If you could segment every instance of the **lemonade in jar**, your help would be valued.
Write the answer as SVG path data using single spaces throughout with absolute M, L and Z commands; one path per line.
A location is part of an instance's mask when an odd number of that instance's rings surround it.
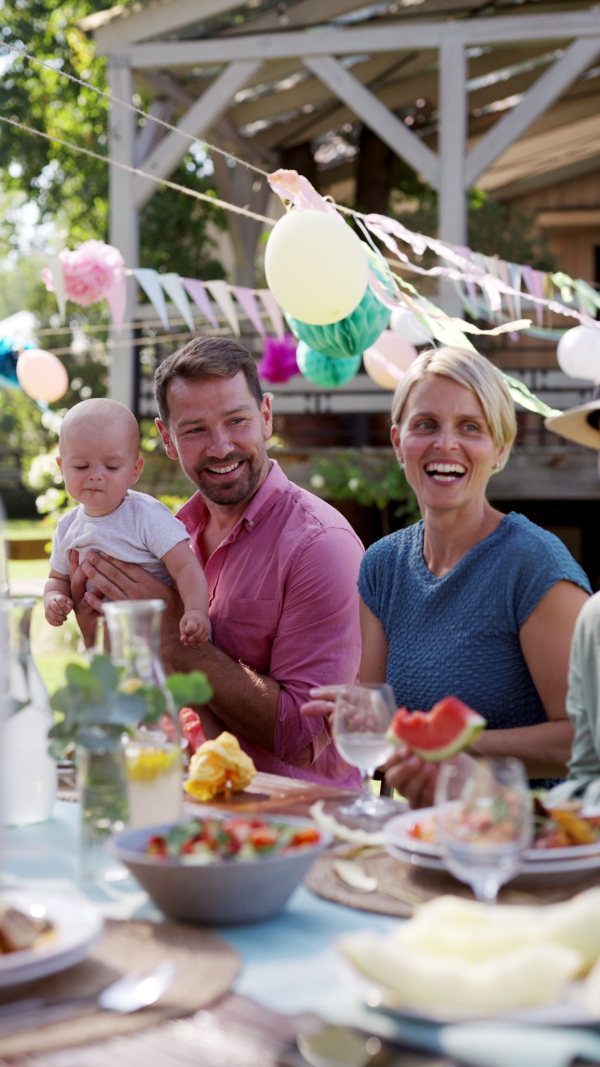
M 180 818 L 182 802 L 182 769 L 181 750 L 178 742 L 168 740 L 167 735 L 158 730 L 148 731 L 141 729 L 125 742 L 125 755 L 127 790 L 130 825 L 134 830 L 149 825 L 176 821 Z

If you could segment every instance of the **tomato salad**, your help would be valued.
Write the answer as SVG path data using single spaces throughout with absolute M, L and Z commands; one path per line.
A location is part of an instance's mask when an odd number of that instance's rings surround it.
M 166 833 L 152 836 L 147 843 L 146 854 L 158 857 L 179 859 L 184 863 L 200 865 L 232 860 L 253 861 L 263 856 L 289 853 L 300 848 L 315 846 L 322 840 L 318 829 L 310 825 L 298 826 L 255 819 L 234 817 L 226 819 L 207 818 L 190 820 L 174 827 Z

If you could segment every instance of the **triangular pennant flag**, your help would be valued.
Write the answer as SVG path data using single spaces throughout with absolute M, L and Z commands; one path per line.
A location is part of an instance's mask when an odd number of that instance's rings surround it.
M 497 262 L 497 274 L 501 281 L 510 289 L 510 275 L 508 263 L 500 258 Z M 505 292 L 504 296 L 506 303 L 509 317 L 512 319 L 516 319 L 515 307 L 513 298 L 511 294 Z
M 520 265 L 510 262 L 508 266 L 510 285 L 512 289 L 516 290 L 518 295 L 513 296 L 515 311 L 515 316 L 520 319 L 521 315 L 521 282 L 522 274 Z
M 166 303 L 163 290 L 156 270 L 147 268 L 136 268 L 133 273 L 154 307 L 164 327 L 168 329 L 169 325 Z
M 48 267 L 51 273 L 54 285 L 54 289 L 61 322 L 64 321 L 66 308 L 65 287 L 63 268 L 60 258 L 56 255 L 52 255 L 48 257 Z
M 284 322 L 282 313 L 278 303 L 269 289 L 258 290 L 258 295 L 272 323 L 275 334 L 279 339 L 283 339 L 285 335 Z
M 181 282 L 190 297 L 199 309 L 206 317 L 214 328 L 218 330 L 218 322 L 214 314 L 211 303 L 203 283 L 196 279 L 185 278 L 181 277 Z
M 117 276 L 113 285 L 106 295 L 114 326 L 117 332 L 120 333 L 123 323 L 125 314 L 127 293 L 126 288 L 127 284 L 125 274 L 121 270 Z
M 234 286 L 232 290 L 240 305 L 261 336 L 265 336 L 265 332 L 256 300 L 252 291 L 246 287 Z
M 235 335 L 240 337 L 240 330 L 236 312 L 229 286 L 224 280 L 216 280 L 205 283 L 230 325 Z
M 592 287 L 585 280 L 579 279 L 573 282 L 577 298 L 580 309 L 586 312 L 590 315 L 595 318 L 597 309 L 600 308 L 600 297 Z
M 472 279 L 466 279 L 465 284 L 468 299 L 465 299 L 465 295 L 461 293 L 461 298 L 465 302 L 467 309 L 471 313 L 474 318 L 478 318 L 477 305 L 477 298 L 475 285 Z M 468 246 L 457 246 L 457 251 L 467 260 L 471 260 L 472 255 L 471 250 Z
M 165 291 L 170 298 L 184 320 L 190 331 L 194 332 L 195 328 L 192 314 L 188 299 L 178 274 L 174 272 L 157 275 Z

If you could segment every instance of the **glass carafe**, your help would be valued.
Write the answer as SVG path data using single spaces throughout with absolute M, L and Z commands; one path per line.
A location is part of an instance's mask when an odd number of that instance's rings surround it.
M 53 723 L 47 692 L 33 660 L 30 647 L 30 628 L 32 611 L 36 603 L 35 598 L 0 598 L 0 610 L 8 655 L 4 670 L 7 693 L 5 700 L 5 718 L 0 760 L 2 797 L 0 805 L 3 824 L 8 825 L 24 825 L 43 822 L 51 816 L 57 786 L 56 765 L 48 751 L 48 733 Z
M 168 689 L 160 653 L 160 637 L 161 617 L 165 606 L 163 600 L 117 601 L 104 604 L 103 609 L 109 633 L 111 657 L 114 664 L 124 670 L 119 688 L 126 696 L 139 695 L 141 699 L 139 719 L 125 745 L 125 757 L 130 825 L 134 828 L 175 821 L 181 817 L 182 797 L 182 765 L 179 727 L 172 696 Z

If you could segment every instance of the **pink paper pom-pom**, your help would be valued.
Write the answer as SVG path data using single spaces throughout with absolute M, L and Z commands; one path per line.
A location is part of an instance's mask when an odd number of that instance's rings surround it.
M 273 384 L 284 383 L 296 374 L 300 374 L 296 359 L 297 342 L 291 334 L 286 334 L 282 340 L 272 337 L 265 338 L 263 350 L 263 357 L 256 367 L 261 378 Z
M 88 306 L 106 297 L 120 276 L 124 266 L 124 260 L 118 249 L 101 241 L 90 240 L 83 243 L 76 249 L 72 251 L 65 249 L 60 252 L 58 257 L 62 265 L 64 278 L 66 299 L 83 306 Z M 54 281 L 50 270 L 46 267 L 42 272 L 42 278 L 48 291 L 55 291 Z

